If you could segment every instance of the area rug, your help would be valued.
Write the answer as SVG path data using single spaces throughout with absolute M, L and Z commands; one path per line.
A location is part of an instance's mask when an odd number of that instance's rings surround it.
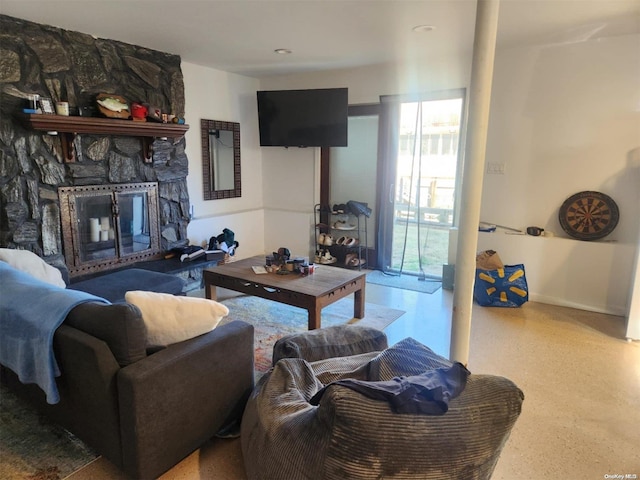
M 30 407 L 25 405 L 6 387 L 0 385 L 0 478 L 14 480 L 61 480 L 95 459 L 99 456 L 77 438 L 64 429 L 50 422 Z
M 307 310 L 256 297 L 243 295 L 221 300 L 230 310 L 229 316 L 224 319 L 222 323 L 237 320 L 241 320 L 254 325 L 255 331 L 254 339 L 255 349 L 255 372 L 265 372 L 271 367 L 272 353 L 273 346 L 278 339 L 287 334 L 302 332 L 308 330 L 308 315 Z M 321 313 L 321 326 L 325 327 L 344 324 L 363 325 L 382 330 L 406 312 L 370 303 L 365 303 L 365 317 L 361 319 L 353 318 L 353 310 L 354 302 L 352 297 L 346 297 L 324 308 Z
M 418 276 L 405 274 L 400 275 L 383 273 L 382 271 L 376 270 L 367 273 L 366 279 L 368 283 L 376 284 L 390 287 L 415 291 L 431 294 L 437 291 L 441 288 L 442 283 L 440 280 L 428 278 L 420 281 Z

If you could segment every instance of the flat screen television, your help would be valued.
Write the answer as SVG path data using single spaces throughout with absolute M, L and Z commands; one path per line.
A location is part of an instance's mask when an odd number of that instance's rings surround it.
M 330 88 L 324 89 L 257 91 L 260 142 L 260 146 L 305 147 L 326 147 L 347 146 L 348 100 L 348 88 Z

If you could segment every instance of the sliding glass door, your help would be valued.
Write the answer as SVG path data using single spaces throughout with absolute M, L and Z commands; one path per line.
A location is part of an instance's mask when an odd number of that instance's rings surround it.
M 383 158 L 384 169 L 381 187 L 378 263 L 382 270 L 392 273 L 403 273 L 424 277 L 441 277 L 443 264 L 447 263 L 449 230 L 454 222 L 459 167 L 461 162 L 460 145 L 464 104 L 464 91 L 457 90 L 416 97 L 382 97 L 381 133 L 384 137 Z

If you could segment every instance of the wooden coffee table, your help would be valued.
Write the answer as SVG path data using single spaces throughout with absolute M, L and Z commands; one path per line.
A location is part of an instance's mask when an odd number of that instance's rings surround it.
M 203 269 L 203 276 L 206 298 L 217 300 L 216 286 L 306 309 L 308 313 L 308 330 L 321 328 L 321 309 L 353 293 L 354 293 L 354 318 L 363 318 L 365 311 L 365 293 L 366 277 L 363 271 L 350 270 L 326 265 L 316 265 L 315 272 L 307 276 L 303 276 L 297 273 L 282 275 L 276 273 L 256 274 L 251 267 L 264 265 L 265 256 L 259 256 L 209 268 Z

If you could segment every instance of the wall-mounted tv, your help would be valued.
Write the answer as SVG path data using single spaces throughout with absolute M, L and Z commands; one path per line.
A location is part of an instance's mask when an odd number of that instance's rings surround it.
M 257 95 L 260 141 L 260 146 L 303 147 L 326 147 L 347 146 L 348 100 L 348 88 L 330 88 L 324 89 L 258 91 Z

